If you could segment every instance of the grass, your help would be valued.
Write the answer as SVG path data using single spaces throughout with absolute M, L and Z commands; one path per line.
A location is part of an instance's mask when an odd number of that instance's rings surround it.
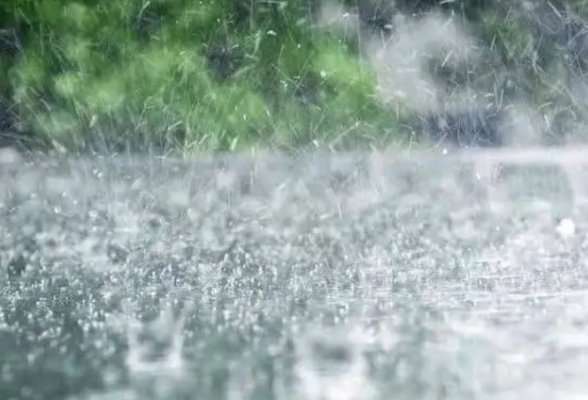
M 26 15 L 25 22 L 21 21 L 25 35 L 26 51 L 13 59 L 8 72 L 13 101 L 18 105 L 20 125 L 40 142 L 69 151 L 102 149 L 121 150 L 125 148 L 162 151 L 178 148 L 181 152 L 200 151 L 235 151 L 260 143 L 284 149 L 295 148 L 312 143 L 363 142 L 381 128 L 394 129 L 393 120 L 387 117 L 375 96 L 375 78 L 368 68 L 360 65 L 344 43 L 313 28 L 307 14 L 294 2 L 287 6 L 251 3 L 245 11 L 232 2 L 168 3 L 143 3 L 128 1 L 116 5 L 91 5 L 80 2 L 69 5 L 45 2 L 16 6 L 14 17 Z M 159 20 L 136 33 L 137 19 L 149 16 Z M 250 16 L 250 21 L 235 21 L 239 13 Z
M 0 66 L 6 77 L 0 91 L 11 107 L 13 130 L 28 135 L 39 145 L 68 152 L 89 151 L 219 152 L 243 150 L 257 147 L 276 148 L 289 151 L 318 146 L 333 149 L 377 147 L 407 143 L 405 123 L 413 117 L 406 103 L 386 91 L 386 64 L 399 55 L 388 54 L 385 59 L 375 62 L 371 47 L 378 37 L 355 20 L 355 29 L 338 30 L 337 26 L 323 23 L 320 9 L 309 10 L 307 1 L 276 2 L 223 0 L 194 2 L 127 0 L 107 5 L 83 1 L 26 1 L 4 3 L 4 25 L 14 28 L 22 45 L 21 50 L 10 53 Z M 539 41 L 536 27 L 522 20 L 521 11 L 512 6 L 505 17 L 503 9 L 486 10 L 479 4 L 466 9 L 458 8 L 482 52 L 489 52 L 485 59 L 446 68 L 451 52 L 434 56 L 430 63 L 433 75 L 442 80 L 462 80 L 444 89 L 450 99 L 459 88 L 476 92 L 479 98 L 492 98 L 495 103 L 523 102 L 533 108 L 550 109 L 553 115 L 564 109 L 583 116 L 585 108 L 577 95 L 561 89 L 572 85 L 559 74 L 561 51 L 549 37 Z M 424 94 L 412 93 L 418 103 Z M 353 1 L 339 2 L 353 7 Z M 437 99 L 443 105 L 449 99 Z

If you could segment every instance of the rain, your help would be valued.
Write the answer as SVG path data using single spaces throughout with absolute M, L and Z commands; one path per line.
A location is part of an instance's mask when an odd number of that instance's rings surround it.
M 521 51 L 530 64 L 514 68 L 490 46 L 485 46 L 457 16 L 424 3 L 360 1 L 355 8 L 328 1 L 317 11 L 319 27 L 339 37 L 355 36 L 361 58 L 373 69 L 380 98 L 395 112 L 403 143 L 385 148 L 368 145 L 339 151 L 338 144 L 355 140 L 349 135 L 313 138 L 303 150 L 228 151 L 211 154 L 153 154 L 120 150 L 73 152 L 61 136 L 51 152 L 21 152 L 13 142 L 0 150 L 0 399 L 13 400 L 217 400 L 552 399 L 573 400 L 587 396 L 588 342 L 588 212 L 588 149 L 579 139 L 585 129 L 586 87 L 582 73 L 586 59 L 586 22 L 559 4 L 537 1 L 511 3 L 495 0 L 491 8 L 524 19 L 537 38 L 548 42 L 562 59 L 560 75 L 533 77 L 528 73 L 540 63 L 531 41 Z M 559 97 L 539 106 L 518 95 L 534 78 L 558 88 Z M 228 79 L 236 68 L 228 50 L 210 45 L 205 51 L 220 79 Z M 0 28 L 0 42 L 14 34 Z M 301 99 L 310 108 L 317 99 L 310 97 Z

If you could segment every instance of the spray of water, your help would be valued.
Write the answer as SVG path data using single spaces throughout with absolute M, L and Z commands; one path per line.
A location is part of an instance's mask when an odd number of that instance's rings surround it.
M 342 36 L 355 38 L 359 41 L 362 54 L 376 71 L 379 97 L 402 119 L 407 117 L 413 130 L 426 132 L 434 137 L 479 135 L 474 142 L 515 147 L 540 145 L 558 138 L 565 143 L 581 141 L 586 125 L 586 84 L 579 67 L 586 52 L 586 23 L 580 18 L 548 2 L 505 3 L 495 0 L 490 7 L 498 13 L 496 18 L 507 19 L 510 24 L 525 26 L 529 34 L 526 47 L 525 62 L 533 64 L 539 56 L 536 52 L 536 37 L 544 37 L 560 50 L 555 57 L 561 57 L 562 62 L 544 71 L 534 65 L 529 73 L 526 65 L 504 65 L 493 44 L 483 43 L 474 33 L 474 29 L 458 16 L 432 11 L 416 16 L 404 14 L 391 2 L 372 2 L 368 0 L 360 3 L 365 6 L 371 4 L 390 20 L 385 29 L 374 33 L 363 26 L 357 8 L 345 8 L 333 2 L 323 4 L 320 21 L 322 26 L 337 32 Z M 524 96 L 507 96 L 516 86 L 527 84 L 516 79 L 527 80 L 530 73 L 552 96 L 543 103 L 531 102 Z M 449 85 L 433 70 L 466 70 L 467 80 Z M 424 118 L 424 123 L 415 123 Z
M 553 149 L 514 146 L 538 142 L 541 112 L 524 103 L 508 104 L 509 149 L 454 151 L 444 146 L 428 149 L 363 154 L 305 155 L 292 159 L 274 156 L 179 163 L 173 160 L 118 159 L 84 160 L 27 165 L 15 153 L 0 152 L 1 265 L 10 265 L 0 296 L 0 345 L 17 366 L 25 354 L 32 363 L 22 370 L 30 371 L 55 349 L 95 356 L 102 364 L 83 363 L 105 387 L 80 392 L 70 399 L 217 399 L 370 400 L 390 398 L 409 399 L 554 398 L 571 399 L 587 390 L 582 372 L 588 366 L 587 345 L 582 330 L 585 325 L 587 266 L 580 256 L 587 249 L 585 180 L 588 149 L 580 147 Z M 360 36 L 362 53 L 377 71 L 379 95 L 399 115 L 458 112 L 473 106 L 484 107 L 487 97 L 470 86 L 451 91 L 437 81 L 426 65 L 433 56 L 447 64 L 483 64 L 488 49 L 481 48 L 464 23 L 434 12 L 421 18 L 397 17 L 385 39 L 365 34 L 354 12 L 326 4 L 321 17 L 324 28 Z M 45 372 L 60 364 L 71 382 L 85 381 L 61 356 L 47 360 Z M 39 332 L 33 347 L 4 345 L 22 332 Z M 71 332 L 64 334 L 59 322 L 75 318 Z M 541 19 L 543 14 L 537 10 L 530 18 Z M 7 371 L 0 382 L 12 379 Z

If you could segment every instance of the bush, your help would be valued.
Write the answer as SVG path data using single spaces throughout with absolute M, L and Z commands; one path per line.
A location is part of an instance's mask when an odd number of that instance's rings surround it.
M 385 116 L 374 94 L 376 81 L 370 70 L 361 65 L 345 43 L 313 27 L 313 11 L 307 8 L 311 1 L 269 2 L 245 2 L 238 0 L 208 0 L 196 2 L 184 0 L 125 0 L 113 2 L 54 0 L 15 0 L 4 4 L 5 26 L 16 27 L 25 49 L 7 68 L 12 100 L 18 106 L 23 129 L 33 131 L 40 142 L 71 150 L 105 148 L 111 150 L 135 149 L 164 151 L 171 148 L 203 150 L 232 150 L 263 143 L 285 147 L 298 147 L 313 140 L 330 143 L 344 133 L 353 130 L 358 121 L 367 126 L 392 127 L 393 120 Z
M 7 0 L 0 3 L 0 73 L 7 78 L 0 81 L 0 129 L 29 133 L 39 145 L 74 151 L 102 150 L 115 151 L 137 150 L 224 151 L 255 147 L 259 145 L 291 149 L 312 145 L 323 145 L 338 148 L 385 144 L 400 139 L 399 117 L 376 96 L 376 77 L 372 67 L 359 58 L 357 38 L 343 39 L 316 24 L 320 0 L 295 0 L 278 2 L 230 0 L 126 0 L 103 2 L 84 0 Z M 487 76 L 485 90 L 499 79 L 514 81 L 515 94 L 537 104 L 558 103 L 564 108 L 570 106 L 554 88 L 553 80 L 546 79 L 561 63 L 555 38 L 538 42 L 536 29 L 531 22 L 522 23 L 525 12 L 509 12 L 515 6 L 501 0 L 466 2 L 407 1 L 396 2 L 400 10 L 413 14 L 436 6 L 460 15 L 472 24 L 481 42 L 498 54 L 498 63 L 490 63 L 475 73 Z M 372 31 L 386 30 L 394 13 L 384 0 L 338 0 L 340 4 L 357 9 L 364 28 L 371 24 Z M 579 0 L 572 3 L 576 12 L 585 12 L 585 3 Z

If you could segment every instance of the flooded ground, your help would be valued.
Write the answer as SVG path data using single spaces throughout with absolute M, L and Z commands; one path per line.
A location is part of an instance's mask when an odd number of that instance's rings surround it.
M 456 156 L 335 155 L 319 154 L 296 157 L 230 158 L 191 162 L 118 158 L 1 164 L 0 178 L 0 398 L 8 400 L 240 399 L 347 400 L 380 399 L 580 399 L 588 395 L 588 306 L 587 217 L 582 190 L 585 175 L 582 153 L 554 158 L 552 151 L 540 151 L 540 156 Z

